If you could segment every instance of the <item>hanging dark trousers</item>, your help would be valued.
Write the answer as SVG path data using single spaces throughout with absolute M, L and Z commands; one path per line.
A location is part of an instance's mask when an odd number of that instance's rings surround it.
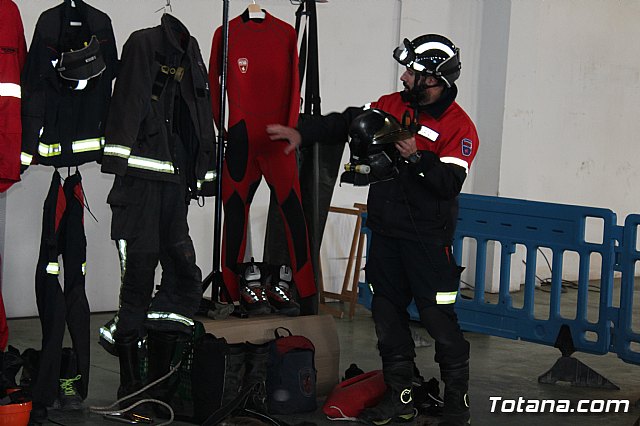
M 62 186 L 60 175 L 56 169 L 53 175 L 50 188 L 44 203 L 40 252 L 36 270 L 35 284 L 37 305 L 42 331 L 42 347 L 38 372 L 32 387 L 34 409 L 44 411 L 46 406 L 51 406 L 59 394 L 63 336 L 67 325 L 77 359 L 77 365 L 80 378 L 75 384 L 81 399 L 86 398 L 88 389 L 90 354 L 90 312 L 85 290 L 86 256 L 86 240 L 83 223 L 84 213 L 84 199 L 80 173 L 78 172 L 68 177 Z M 60 268 L 58 260 L 61 254 L 64 264 L 64 291 L 58 281 Z
M 441 379 L 444 384 L 444 399 L 443 418 L 439 425 L 442 426 L 464 426 L 470 424 L 470 416 L 468 392 L 469 372 L 469 365 L 467 360 L 466 362 L 450 365 L 440 364 Z
M 384 380 L 387 386 L 387 390 L 382 400 L 377 406 L 363 410 L 359 418 L 362 421 L 368 424 L 381 425 L 393 422 L 410 422 L 416 417 L 417 413 L 413 405 L 412 390 L 412 385 L 414 374 L 414 365 L 413 361 L 397 357 L 397 359 L 387 360 L 383 361 L 383 372 Z

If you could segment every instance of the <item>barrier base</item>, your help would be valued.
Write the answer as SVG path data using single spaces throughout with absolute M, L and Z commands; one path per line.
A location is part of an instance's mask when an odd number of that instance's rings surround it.
M 619 387 L 577 359 L 570 356 L 561 356 L 550 370 L 538 377 L 538 382 L 546 384 L 555 384 L 557 381 L 570 382 L 572 386 L 582 387 L 603 388 L 620 390 Z

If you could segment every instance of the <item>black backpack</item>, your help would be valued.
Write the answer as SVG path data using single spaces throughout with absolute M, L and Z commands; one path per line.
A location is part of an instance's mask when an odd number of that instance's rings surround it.
M 315 354 L 315 347 L 309 339 L 303 336 L 292 335 L 291 331 L 283 327 L 278 327 L 274 332 L 276 338 L 271 342 L 266 385 L 268 410 L 270 414 L 288 414 L 310 412 L 315 411 L 317 407 L 317 396 L 316 391 L 317 373 L 314 362 Z M 281 336 L 280 329 L 289 334 Z

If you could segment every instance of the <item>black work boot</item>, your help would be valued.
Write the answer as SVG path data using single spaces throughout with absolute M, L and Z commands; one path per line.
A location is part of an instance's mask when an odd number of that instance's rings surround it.
M 416 417 L 417 413 L 413 405 L 412 392 L 412 382 L 414 369 L 414 365 L 412 361 L 404 361 L 383 362 L 383 370 L 384 380 L 387 386 L 387 390 L 381 401 L 377 406 L 363 410 L 359 417 L 360 420 L 368 424 L 377 425 L 384 425 L 394 422 L 404 423 L 405 422 L 410 422 Z
M 58 397 L 54 403 L 53 408 L 65 411 L 78 410 L 83 410 L 83 400 L 79 393 L 81 376 L 78 369 L 76 352 L 71 348 L 62 348 L 61 367 L 59 381 L 60 385 Z
M 148 365 L 147 384 L 157 381 L 171 370 L 172 364 L 178 344 L 178 335 L 173 333 L 153 331 L 149 331 L 147 338 Z M 179 383 L 178 372 L 177 372 L 154 385 L 145 392 L 150 398 L 161 400 L 169 405 Z M 157 415 L 162 418 L 169 418 L 170 416 L 167 410 L 159 405 L 155 405 Z
M 245 357 L 246 347 L 244 343 L 238 344 L 228 344 L 229 352 L 227 355 L 225 363 L 226 367 L 224 377 L 224 385 L 221 405 L 224 406 L 233 400 L 237 396 L 241 389 L 243 383 L 243 379 L 245 375 Z
M 248 342 L 245 345 L 246 349 L 245 368 L 245 372 L 242 389 L 253 389 L 253 390 L 247 401 L 246 408 L 250 408 L 262 413 L 267 413 L 266 398 L 266 388 L 267 366 L 269 355 L 269 343 L 259 344 L 255 344 Z
M 444 387 L 444 404 L 442 421 L 438 424 L 441 426 L 461 426 L 470 425 L 470 416 L 468 392 L 469 372 L 469 367 L 468 360 L 462 363 L 451 365 L 440 364 L 441 377 Z

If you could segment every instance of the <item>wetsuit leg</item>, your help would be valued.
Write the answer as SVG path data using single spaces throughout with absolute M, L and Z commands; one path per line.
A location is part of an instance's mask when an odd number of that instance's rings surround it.
M 228 134 L 228 144 L 223 165 L 222 184 L 222 198 L 224 210 L 224 218 L 221 265 L 223 280 L 233 300 L 239 300 L 238 280 L 236 268 L 237 264 L 243 262 L 246 248 L 247 224 L 251 202 L 261 180 L 261 173 L 255 160 L 259 148 L 252 140 L 250 144 L 246 123 L 242 120 L 230 128 Z
M 301 297 L 305 298 L 313 295 L 316 291 L 315 279 L 310 255 L 308 233 L 300 195 L 300 186 L 296 158 L 293 153 L 285 155 L 281 144 L 275 144 L 271 140 L 272 144 L 268 149 L 264 150 L 258 161 L 263 174 L 271 190 L 275 195 L 285 226 L 285 231 L 290 257 L 290 263 L 293 273 L 293 280 Z

